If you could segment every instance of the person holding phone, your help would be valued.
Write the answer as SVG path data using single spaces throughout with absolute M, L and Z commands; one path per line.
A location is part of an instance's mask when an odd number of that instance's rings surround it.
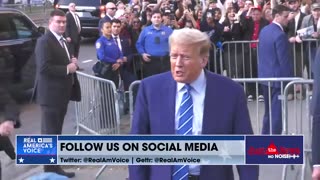
M 150 76 L 164 72 L 169 71 L 170 67 L 169 55 L 169 50 L 168 39 L 171 34 L 173 30 L 170 28 L 162 24 L 162 16 L 160 10 L 156 10 L 152 12 L 151 20 L 152 24 L 144 28 L 139 37 L 136 43 L 136 47 L 143 60 L 142 72 L 144 78 Z

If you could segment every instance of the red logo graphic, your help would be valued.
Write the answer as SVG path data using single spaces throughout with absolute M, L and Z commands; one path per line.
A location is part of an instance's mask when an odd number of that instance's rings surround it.
M 277 148 L 273 142 L 271 142 L 268 147 L 265 153 L 265 154 L 270 155 L 279 154 L 277 150 Z
M 297 155 L 301 153 L 300 148 L 295 148 L 280 146 L 277 147 L 274 143 L 275 142 L 270 142 L 269 146 L 267 148 L 265 147 L 254 147 L 250 146 L 248 150 L 248 155 L 277 155 L 282 154 Z

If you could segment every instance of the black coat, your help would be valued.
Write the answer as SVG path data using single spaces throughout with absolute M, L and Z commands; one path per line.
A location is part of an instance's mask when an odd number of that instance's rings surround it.
M 35 90 L 37 103 L 41 105 L 55 106 L 63 106 L 67 104 L 70 100 L 77 101 L 81 101 L 81 95 L 80 86 L 77 77 L 77 73 L 67 74 L 67 66 L 70 62 L 67 54 L 65 50 L 57 39 L 51 31 L 49 31 L 44 35 L 38 39 L 35 51 L 36 61 L 36 77 Z
M 254 20 L 253 22 L 252 18 L 243 18 L 242 17 L 241 22 L 242 27 L 243 35 L 242 39 L 245 40 L 253 40 L 251 39 L 254 32 Z M 259 35 L 260 33 L 263 28 L 269 24 L 269 22 L 263 18 L 262 17 L 259 23 Z

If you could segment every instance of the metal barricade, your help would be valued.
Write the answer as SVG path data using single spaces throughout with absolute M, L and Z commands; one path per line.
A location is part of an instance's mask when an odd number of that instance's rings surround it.
M 270 135 L 272 131 L 272 106 L 271 95 L 272 91 L 271 87 L 274 86 L 275 83 L 279 83 L 280 90 L 280 94 L 278 98 L 282 103 L 284 99 L 284 91 L 286 84 L 290 82 L 291 81 L 298 80 L 302 80 L 302 78 L 251 78 L 245 79 L 247 78 L 242 78 L 240 79 L 232 79 L 235 81 L 239 83 L 243 86 L 245 92 L 247 93 L 248 86 L 253 85 L 255 89 L 255 95 L 256 99 L 254 99 L 250 102 L 247 103 L 251 121 L 253 126 L 254 134 L 261 134 L 261 130 L 262 126 L 261 122 L 263 121 L 263 117 L 265 112 L 265 103 L 261 101 L 258 100 L 258 96 L 262 94 L 259 92 L 259 88 L 262 82 L 263 83 L 268 87 L 268 95 L 269 97 L 268 102 L 269 112 L 267 112 L 269 115 L 269 119 Z M 281 104 L 282 108 L 281 111 L 283 108 L 283 104 Z M 266 99 L 265 98 L 264 96 L 264 102 Z
M 285 96 L 284 103 L 283 116 L 284 128 L 283 130 L 285 135 L 294 135 L 292 134 L 300 135 L 304 135 L 304 150 L 303 154 L 305 158 L 305 162 L 301 167 L 301 175 L 300 179 L 302 180 L 306 179 L 306 173 L 307 165 L 309 164 L 311 170 L 311 154 L 312 150 L 311 149 L 312 127 L 312 120 L 309 109 L 310 100 L 312 96 L 312 88 L 313 80 L 297 80 L 291 82 L 286 85 L 284 92 L 284 98 Z M 286 98 L 290 91 L 290 90 L 298 86 L 302 87 L 300 88 L 300 94 L 301 92 L 300 100 L 291 102 Z M 285 180 L 287 177 L 287 172 L 289 165 L 284 165 L 283 170 L 282 179 Z M 295 166 L 291 165 L 291 170 L 293 170 Z
M 227 41 L 222 43 L 222 48 L 218 49 L 220 58 L 220 69 L 216 72 L 221 72 L 218 74 L 222 74 L 231 78 L 257 78 L 257 65 L 259 52 L 258 45 L 259 41 Z M 316 51 L 319 46 L 319 39 L 304 39 L 302 43 L 293 43 L 290 52 L 293 59 L 293 72 L 295 77 L 312 78 L 312 69 Z M 257 45 L 252 47 L 252 44 L 256 44 Z
M 257 74 L 258 46 L 258 41 L 227 41 L 222 43 L 222 48 L 220 48 L 220 64 L 221 72 L 225 71 L 225 75 L 231 78 L 257 78 Z M 251 49 L 251 45 L 256 45 L 256 47 Z
M 80 134 L 80 128 L 91 134 L 101 135 L 114 134 L 120 134 L 120 118 L 118 94 L 116 88 L 115 84 L 111 81 L 86 74 L 81 72 L 77 72 L 81 90 L 81 101 L 75 103 L 76 117 L 76 129 L 77 127 L 76 135 Z M 107 166 L 105 164 L 98 172 L 96 175 L 97 179 Z
M 80 128 L 92 134 L 119 134 L 120 130 L 120 118 L 118 96 L 116 88 L 113 82 L 105 79 L 100 78 L 80 72 L 77 72 L 78 77 L 80 85 L 82 96 L 82 101 L 75 103 L 77 126 L 77 130 L 76 134 L 80 134 Z
M 133 116 L 134 109 L 134 105 L 135 103 L 136 97 L 140 83 L 142 82 L 140 81 L 135 81 L 130 85 L 129 90 L 129 104 L 130 120 L 130 128 L 131 130 L 131 125 L 132 125 L 131 121 Z
M 211 42 L 211 47 L 209 57 L 208 63 L 206 67 L 206 69 L 212 72 L 214 72 L 218 74 L 221 74 L 220 67 L 220 53 L 219 49 L 217 49 L 216 45 L 212 43 Z

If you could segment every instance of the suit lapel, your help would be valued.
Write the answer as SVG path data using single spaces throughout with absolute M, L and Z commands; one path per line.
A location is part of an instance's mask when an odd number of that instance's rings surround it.
M 57 50 L 60 51 L 59 54 L 63 55 L 65 59 L 69 62 L 69 60 L 66 50 L 62 47 L 60 43 L 52 32 L 49 29 L 48 34 L 49 37 L 56 47 Z M 66 47 L 67 46 L 66 48 L 68 48 L 68 43 L 65 43 Z M 69 54 L 71 55 L 70 52 L 69 50 Z
M 169 85 L 164 87 L 161 92 L 161 93 L 159 96 L 159 103 L 160 107 L 164 108 L 164 112 L 166 113 L 161 114 L 161 121 L 168 121 L 166 122 L 161 124 L 162 127 L 160 127 L 162 132 L 160 133 L 165 134 L 175 134 L 175 111 L 176 87 L 176 83 L 172 78 L 171 74 L 168 75 L 171 76 L 171 77 L 169 81 Z

